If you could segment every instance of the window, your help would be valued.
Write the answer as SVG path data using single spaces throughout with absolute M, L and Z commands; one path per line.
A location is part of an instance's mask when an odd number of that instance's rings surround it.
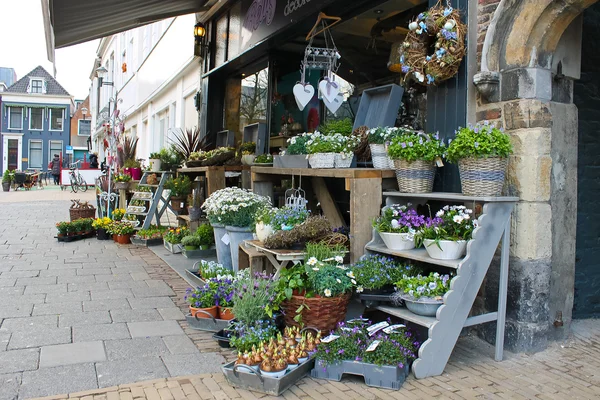
M 54 158 L 54 154 L 58 154 L 60 156 L 63 151 L 63 142 L 61 141 L 51 140 L 49 143 L 49 149 L 48 160 L 51 160 L 50 161 Z
M 33 79 L 31 82 L 31 93 L 43 93 L 43 81 L 38 79 Z
M 22 119 L 23 115 L 23 108 L 21 107 L 9 107 L 9 129 L 22 129 L 23 127 L 23 123 Z
M 50 130 L 55 131 L 62 131 L 63 129 L 64 111 L 64 109 L 59 109 L 51 108 L 50 111 Z
M 44 109 L 42 108 L 30 108 L 29 111 L 30 111 L 29 118 L 29 129 L 32 130 L 42 130 L 43 128 L 43 121 Z
M 29 168 L 41 169 L 42 167 L 43 142 L 40 140 L 30 140 L 29 145 Z
M 79 120 L 78 123 L 78 135 L 81 136 L 90 136 L 91 134 L 91 120 Z

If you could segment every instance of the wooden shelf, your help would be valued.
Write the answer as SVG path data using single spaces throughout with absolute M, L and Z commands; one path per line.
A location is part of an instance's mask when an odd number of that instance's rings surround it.
M 323 169 L 301 168 L 282 168 L 270 167 L 252 166 L 251 170 L 253 174 L 282 175 L 295 175 L 309 177 L 322 177 L 345 178 L 395 178 L 395 170 L 381 170 L 370 168 L 341 168 Z
M 415 198 L 423 199 L 445 201 L 466 202 L 518 202 L 520 198 L 507 196 L 491 197 L 465 196 L 465 195 L 458 193 L 441 192 L 425 193 L 405 193 L 392 191 L 383 192 L 383 196 L 386 197 Z
M 376 309 L 397 317 L 409 322 L 415 323 L 415 324 L 429 328 L 432 326 L 435 321 L 437 321 L 435 317 L 429 317 L 417 315 L 410 311 L 406 308 L 402 307 L 384 306 L 377 306 Z
M 390 250 L 384 245 L 367 245 L 365 249 L 373 252 L 382 253 L 399 257 L 446 267 L 456 269 L 459 267 L 463 260 L 462 258 L 457 260 L 442 260 L 430 258 L 425 248 L 409 250 Z
M 145 216 L 149 214 L 146 212 L 128 212 L 126 214 L 130 215 L 134 215 Z
M 158 185 L 142 184 L 141 183 L 137 185 L 140 185 L 138 186 L 147 187 L 157 188 L 160 186 Z

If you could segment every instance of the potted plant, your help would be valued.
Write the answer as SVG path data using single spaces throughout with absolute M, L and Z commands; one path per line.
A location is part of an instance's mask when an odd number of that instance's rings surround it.
M 306 143 L 310 138 L 310 133 L 303 133 L 303 134 L 287 139 L 287 148 L 278 155 L 274 157 L 273 164 L 275 167 L 286 168 L 310 168 L 306 157 L 308 153 L 306 147 Z
M 3 191 L 7 192 L 8 191 L 10 190 L 10 186 L 12 181 L 14 177 L 14 172 L 11 171 L 7 169 L 4 173 L 2 177 L 2 183 Z
M 393 138 L 392 142 L 388 147 L 388 154 L 394 162 L 400 192 L 411 193 L 429 193 L 432 191 L 436 165 L 443 165 L 441 160 L 445 150 L 443 141 L 439 140 L 439 134 L 428 134 L 405 129 L 399 134 Z
M 135 233 L 135 229 L 129 224 L 118 221 L 113 221 L 111 228 L 111 232 L 116 236 L 116 242 L 120 244 L 129 244 L 130 242 L 131 236 Z
M 121 208 L 118 208 L 111 211 L 111 217 L 113 221 L 118 221 L 122 220 L 126 212 L 126 210 Z
M 335 142 L 332 136 L 324 135 L 317 131 L 315 131 L 310 137 L 310 138 L 306 143 L 306 147 L 309 163 L 312 168 L 334 168 L 335 164 L 336 154 L 338 152 L 339 144 Z
M 191 181 L 189 177 L 185 175 L 176 178 L 170 177 L 165 184 L 163 188 L 170 190 L 171 202 L 171 207 L 174 212 L 179 213 L 185 206 L 185 200 L 187 196 L 191 191 Z
M 371 254 L 363 257 L 357 262 L 351 266 L 351 270 L 348 275 L 356 286 L 356 293 L 377 294 L 392 293 L 394 290 L 394 284 L 406 274 L 416 274 L 418 270 L 416 267 L 409 265 L 403 265 L 393 258 L 388 256 Z
M 188 214 L 191 221 L 196 221 L 200 219 L 202 212 L 201 206 L 203 201 L 203 197 L 199 189 L 193 189 L 191 195 L 188 199 Z
M 265 207 L 270 206 L 271 202 L 270 198 L 258 195 L 243 189 L 235 188 L 226 188 L 215 192 L 205 201 L 203 207 L 214 230 L 218 259 L 220 263 L 236 272 L 238 271 L 238 257 L 239 245 L 245 240 L 251 240 L 253 236 L 252 232 L 254 228 L 256 215 Z M 221 239 L 227 234 L 229 239 L 228 244 Z M 228 249 L 230 253 L 228 257 L 225 253 Z
M 235 290 L 232 277 L 219 277 L 217 285 L 217 300 L 219 319 L 226 320 L 230 320 L 234 319 L 234 314 L 232 309 L 234 305 L 234 300 Z
M 382 211 L 382 215 L 373 221 L 373 226 L 389 249 L 394 250 L 409 250 L 415 247 L 414 236 L 419 228 L 425 224 L 425 217 L 420 215 L 413 209 L 409 210 L 407 206 L 401 205 L 391 205 L 385 207 Z
M 141 163 L 139 160 L 133 159 L 129 159 L 124 162 L 123 169 L 124 174 L 129 176 L 134 180 L 139 181 L 141 178 Z
M 471 196 L 500 196 L 502 191 L 509 157 L 513 150 L 509 135 L 485 120 L 483 123 L 459 129 L 455 137 L 448 146 L 447 159 L 451 162 L 458 162 L 463 194 Z
M 301 224 L 307 220 L 309 216 L 309 212 L 305 209 L 297 209 L 289 207 L 283 207 L 276 210 L 270 222 L 274 231 L 284 230 L 285 231 L 290 231 L 296 226 Z
M 186 236 L 190 234 L 188 227 L 179 227 L 177 228 L 170 228 L 166 234 L 164 235 L 163 240 L 164 245 L 171 253 L 176 254 L 181 253 L 182 249 L 181 240 Z
M 253 276 L 246 272 L 245 274 L 236 276 L 234 283 L 235 296 L 232 310 L 238 322 L 250 326 L 257 321 L 275 318 L 274 314 L 279 308 L 281 298 L 277 296 L 276 282 L 273 281 L 272 276 L 262 273 L 257 273 Z
M 272 234 L 274 230 L 272 225 L 272 221 L 277 209 L 266 207 L 257 213 L 256 220 L 255 230 L 257 237 L 259 241 L 263 242 Z
M 70 222 L 62 221 L 55 224 L 58 232 L 57 237 L 57 238 L 59 242 L 64 241 L 64 239 L 68 234 Z
M 429 218 L 415 236 L 415 242 L 419 247 L 422 243 L 430 257 L 435 259 L 452 260 L 461 258 L 465 253 L 467 242 L 471 239 L 473 230 L 476 226 L 476 222 L 472 218 L 472 210 L 468 209 L 464 206 L 450 206 L 446 205 L 441 210 L 437 212 L 435 218 Z
M 273 156 L 270 154 L 263 154 L 258 156 L 252 161 L 256 165 L 266 166 L 274 164 L 273 163 Z
M 149 162 L 150 170 L 153 172 L 160 172 L 161 170 L 161 154 L 157 152 L 153 153 L 151 153 L 149 157 Z
M 158 245 L 163 243 L 163 236 L 166 234 L 168 227 L 162 226 L 158 226 L 153 224 L 147 229 L 139 229 L 132 239 L 132 243 L 138 245 L 147 246 Z
M 208 250 L 215 244 L 215 240 L 213 227 L 209 224 L 201 224 L 198 228 L 195 234 L 199 240 L 199 248 L 202 250 Z
M 331 135 L 331 139 L 336 145 L 335 168 L 349 168 L 352 166 L 354 158 L 354 152 L 360 143 L 360 137 L 356 135 L 345 135 L 338 133 L 334 133 L 336 134 Z
M 199 248 L 200 244 L 200 239 L 198 236 L 194 235 L 188 235 L 182 239 L 181 243 L 185 250 L 191 251 L 196 250 Z
M 121 174 L 117 174 L 119 175 L 114 176 L 113 180 L 115 183 L 115 189 L 118 190 L 127 190 L 129 187 L 129 183 L 132 179 L 130 175 Z
M 443 304 L 443 296 L 450 288 L 450 284 L 451 278 L 449 274 L 441 275 L 435 271 L 426 276 L 421 275 L 411 276 L 406 276 L 399 280 L 396 284 L 398 291 L 394 296 L 396 301 L 403 300 L 410 311 L 418 315 L 427 316 L 435 316 L 439 307 Z
M 204 285 L 197 288 L 195 290 L 187 289 L 185 299 L 189 305 L 190 313 L 192 317 L 203 318 L 218 318 L 218 309 L 216 304 L 217 298 L 217 283 L 213 280 L 209 280 Z
M 391 141 L 399 132 L 399 128 L 389 127 L 377 127 L 367 131 L 367 138 L 369 145 L 374 168 L 379 169 L 394 169 L 394 164 L 387 153 L 387 147 Z
M 107 231 L 109 228 L 112 221 L 111 219 L 107 217 L 102 217 L 104 218 L 97 218 L 93 223 L 93 227 L 96 229 L 97 233 L 97 239 L 100 240 L 106 240 L 110 239 L 109 235 Z
M 261 344 L 269 343 L 270 345 L 272 339 L 276 338 L 278 331 L 277 327 L 268 319 L 266 320 L 257 320 L 247 324 L 239 322 L 233 323 L 233 334 L 230 341 L 231 346 L 236 348 L 236 349 L 243 357 L 238 361 L 247 365 L 249 357 L 245 357 L 242 355 L 252 352 L 252 349 L 260 349 Z M 274 354 L 272 350 L 270 354 Z
M 254 162 L 256 149 L 256 143 L 254 142 L 247 142 L 241 144 L 239 149 L 239 153 L 241 156 L 241 161 L 243 165 L 250 165 Z

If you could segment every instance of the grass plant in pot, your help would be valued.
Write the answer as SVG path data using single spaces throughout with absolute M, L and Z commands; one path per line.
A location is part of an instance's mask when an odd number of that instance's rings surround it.
M 176 178 L 170 177 L 164 185 L 165 189 L 170 190 L 171 203 L 171 207 L 175 213 L 180 213 L 184 208 L 187 195 L 191 193 L 191 181 L 189 177 L 185 175 Z
M 97 218 L 93 223 L 93 227 L 96 229 L 97 233 L 97 239 L 100 240 L 109 240 L 110 238 L 110 234 L 109 236 L 108 230 L 112 221 L 111 219 L 107 217 L 102 217 L 104 218 Z
M 404 129 L 401 133 L 393 139 L 391 143 L 388 147 L 388 154 L 394 161 L 395 169 L 400 192 L 409 193 L 431 193 L 433 186 L 436 165 L 442 166 L 442 158 L 445 152 L 444 142 L 439 139 L 439 134 L 428 134 L 421 132 L 415 132 L 408 129 Z
M 379 127 L 368 130 L 367 135 L 373 166 L 376 169 L 393 169 L 394 167 L 393 161 L 390 159 L 387 153 L 387 147 L 394 137 L 399 134 L 399 129 L 392 127 Z
M 464 206 L 450 206 L 446 205 L 441 210 L 437 212 L 434 218 L 429 217 L 425 223 L 420 229 L 415 236 L 415 242 L 417 246 L 424 245 L 430 257 L 435 259 L 450 260 L 462 258 L 465 252 L 468 241 L 472 238 L 472 233 L 476 226 L 477 222 L 472 217 L 472 210 L 468 209 Z
M 459 129 L 453 141 L 448 145 L 447 158 L 450 162 L 458 162 L 463 194 L 471 196 L 500 196 L 504 184 L 509 155 L 513 152 L 510 136 L 487 121 L 483 123 Z
M 415 276 L 406 276 L 395 283 L 398 290 L 393 297 L 397 304 L 401 299 L 406 305 L 409 310 L 418 315 L 427 316 L 435 316 L 439 307 L 443 304 L 443 297 L 450 288 L 451 276 L 447 274 L 441 276 L 438 272 L 433 272 L 426 276 L 419 274 Z
M 198 250 L 200 246 L 200 239 L 198 236 L 194 235 L 189 235 L 184 237 L 181 241 L 182 246 L 186 249 L 184 250 L 191 251 Z
M 195 289 L 187 289 L 186 292 L 185 299 L 189 305 L 190 314 L 194 317 L 201 318 L 218 318 L 218 310 L 217 301 L 218 297 L 217 290 L 217 283 L 213 280 L 209 280 L 202 286 L 198 287 Z
M 414 234 L 425 224 L 425 217 L 420 215 L 414 210 L 402 205 L 391 205 L 383 208 L 381 216 L 374 220 L 373 225 L 388 248 L 392 250 L 409 250 L 415 248 Z

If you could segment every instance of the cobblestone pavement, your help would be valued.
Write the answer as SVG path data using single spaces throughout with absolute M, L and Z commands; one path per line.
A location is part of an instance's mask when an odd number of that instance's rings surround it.
M 60 245 L 51 237 L 54 222 L 68 217 L 68 201 L 42 203 L 2 204 L 0 208 L 0 318 L 0 399 L 21 399 L 39 396 L 56 395 L 47 399 L 122 400 L 144 399 L 153 400 L 253 398 L 272 398 L 259 393 L 232 388 L 218 371 L 222 362 L 233 359 L 231 352 L 219 348 L 208 333 L 190 330 L 181 315 L 185 308 L 183 296 L 188 284 L 150 250 L 91 240 Z M 360 377 L 345 377 L 341 383 L 305 378 L 282 395 L 287 399 L 479 399 L 600 399 L 600 322 L 595 319 L 575 322 L 573 338 L 563 343 L 555 343 L 546 351 L 532 355 L 505 353 L 505 362 L 493 362 L 493 347 L 471 336 L 461 338 L 443 375 L 421 380 L 410 377 L 399 391 L 393 391 L 367 387 Z

